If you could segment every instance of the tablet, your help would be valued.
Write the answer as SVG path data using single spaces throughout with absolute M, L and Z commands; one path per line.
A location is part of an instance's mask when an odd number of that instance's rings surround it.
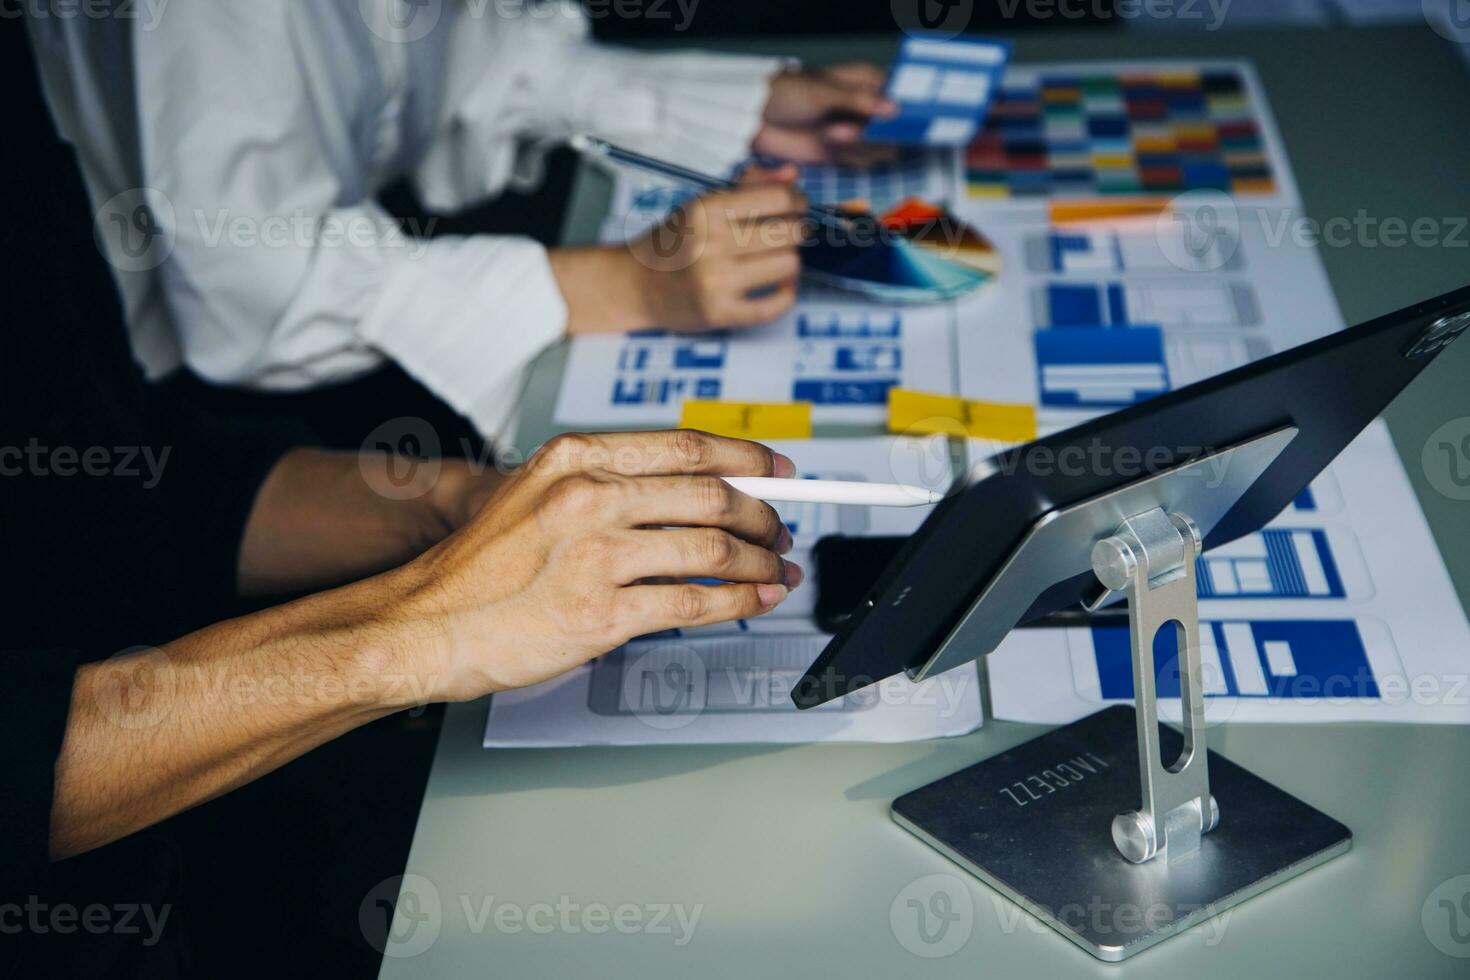
M 1030 533 L 1064 512 L 1148 478 L 1182 469 L 1225 450 L 1275 437 L 1274 457 L 1204 534 L 1205 550 L 1258 530 L 1280 513 L 1439 353 L 1470 326 L 1470 287 L 1466 287 L 1007 451 L 974 468 L 906 542 L 791 693 L 796 706 L 809 709 L 903 671 L 915 679 L 935 672 L 936 650 L 946 653 L 941 670 L 989 653 L 1010 628 L 1096 598 L 1099 584 L 1090 569 L 1036 589 L 1024 613 L 982 631 L 995 641 L 965 645 L 953 643 L 972 606 Z

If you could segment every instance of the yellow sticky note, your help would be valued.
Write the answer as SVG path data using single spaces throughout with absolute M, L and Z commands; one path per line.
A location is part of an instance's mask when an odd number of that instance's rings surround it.
M 978 401 L 895 388 L 889 391 L 888 429 L 892 432 L 911 434 L 941 434 L 1009 442 L 1027 442 L 1037 437 L 1036 411 L 1032 405 Z
M 703 430 L 715 434 L 735 438 L 760 439 L 804 439 L 812 436 L 811 404 L 806 402 L 769 404 L 708 401 L 686 401 L 683 406 L 680 427 Z
M 1038 438 L 1036 408 L 1030 404 L 975 401 L 965 402 L 967 412 L 966 423 L 967 432 L 971 437 L 1006 442 L 1028 442 Z

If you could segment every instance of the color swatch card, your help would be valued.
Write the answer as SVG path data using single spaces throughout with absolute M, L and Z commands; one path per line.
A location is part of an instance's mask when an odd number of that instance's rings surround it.
M 966 183 L 971 196 L 995 200 L 1147 196 L 1170 196 L 1188 191 L 1213 190 L 1257 198 L 1294 197 L 1279 139 L 1251 65 L 1242 62 L 1138 63 L 1088 63 L 1011 68 L 994 96 L 985 127 L 965 151 Z
M 863 133 L 867 141 L 943 147 L 962 147 L 979 132 L 1010 55 L 1010 45 L 1004 41 L 962 37 L 944 39 L 912 36 L 905 41 L 888 80 L 886 95 L 900 106 L 896 116 L 871 122 Z

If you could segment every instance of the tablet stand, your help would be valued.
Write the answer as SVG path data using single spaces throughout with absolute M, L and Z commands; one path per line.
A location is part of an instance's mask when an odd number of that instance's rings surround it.
M 1120 853 L 1132 863 L 1143 863 L 1163 853 L 1176 857 L 1199 849 L 1201 838 L 1219 823 L 1219 807 L 1209 791 L 1195 561 L 1202 541 L 1198 529 L 1189 517 L 1156 509 L 1125 520 L 1116 534 L 1096 543 L 1092 556 L 1093 568 L 1103 585 L 1114 591 L 1125 591 L 1128 602 L 1142 807 L 1116 816 L 1112 822 L 1112 837 Z M 1155 637 L 1167 628 L 1174 641 L 1174 657 L 1178 665 L 1184 748 L 1174 762 L 1165 765 L 1160 744 L 1154 655 Z
M 963 657 L 995 648 L 998 615 L 1009 630 L 1045 587 L 1091 569 L 1101 587 L 1089 607 L 1127 596 L 1135 707 L 1112 706 L 901 797 L 892 805 L 895 820 L 1099 959 L 1119 961 L 1204 921 L 1351 848 L 1351 833 L 1344 825 L 1207 749 L 1203 663 L 1196 588 L 1196 560 L 1205 536 L 1297 434 L 1288 427 L 1138 481 L 1063 511 L 1033 528 L 949 639 L 913 677 L 922 678 Z M 1156 655 L 1163 638 L 1166 667 L 1177 664 L 1183 734 L 1158 723 Z M 1216 481 L 1201 478 L 1206 471 L 1224 475 Z

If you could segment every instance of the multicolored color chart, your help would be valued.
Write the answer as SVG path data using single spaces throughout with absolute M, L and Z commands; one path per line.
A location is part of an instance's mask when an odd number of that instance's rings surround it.
M 1239 70 L 1228 68 L 1194 70 L 1045 72 L 1035 76 L 1011 74 L 992 100 L 986 127 L 966 151 L 964 164 L 969 195 L 980 198 L 1084 197 L 1170 194 L 1208 189 L 1238 194 L 1274 194 L 1279 187 L 1250 85 Z

